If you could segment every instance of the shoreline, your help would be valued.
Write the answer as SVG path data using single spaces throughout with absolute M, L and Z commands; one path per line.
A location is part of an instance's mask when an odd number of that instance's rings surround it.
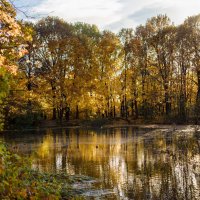
M 199 130 L 200 129 L 200 125 L 196 125 L 191 123 L 185 124 L 180 124 L 162 123 L 164 124 L 158 123 L 128 123 L 126 120 L 126 123 L 121 122 L 123 121 L 123 120 L 119 123 L 115 120 L 110 121 L 110 123 L 108 123 L 97 125 L 95 125 L 91 123 L 96 121 L 89 121 L 89 123 L 82 123 L 85 122 L 81 120 L 80 119 L 79 124 L 73 124 L 71 123 L 75 121 L 70 121 L 66 124 L 55 124 L 55 121 L 51 120 L 46 120 L 49 122 L 54 122 L 54 125 L 50 123 L 48 125 L 43 123 L 39 126 L 27 128 L 22 128 L 8 129 L 0 131 L 0 134 L 7 133 L 7 132 L 32 131 L 39 131 L 49 129 L 54 129 L 52 130 L 59 129 L 100 129 L 119 128 L 128 127 L 139 128 L 166 129 L 170 129 L 181 130 L 187 128 L 191 128 L 195 130 Z

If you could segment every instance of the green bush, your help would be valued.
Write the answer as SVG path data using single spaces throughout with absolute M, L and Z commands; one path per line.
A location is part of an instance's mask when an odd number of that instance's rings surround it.
M 6 128 L 10 129 L 17 128 L 17 129 L 24 128 L 22 129 L 27 128 L 31 128 L 37 126 L 42 118 L 41 119 L 41 114 L 39 113 L 33 113 L 29 114 L 18 114 L 12 115 L 12 118 L 10 115 L 9 119 L 6 119 Z

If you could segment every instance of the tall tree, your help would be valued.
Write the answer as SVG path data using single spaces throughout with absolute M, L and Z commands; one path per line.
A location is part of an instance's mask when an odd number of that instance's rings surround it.
M 156 17 L 154 17 L 149 20 L 148 20 L 146 25 L 149 31 L 150 42 L 151 46 L 155 53 L 154 61 L 153 65 L 155 65 L 161 78 L 164 91 L 164 95 L 165 111 L 166 115 L 169 115 L 171 112 L 171 105 L 172 107 L 170 89 L 171 87 L 174 62 L 174 47 L 175 33 L 176 29 L 175 28 L 172 24 L 169 18 L 165 15 L 159 15 Z
M 132 64 L 131 44 L 131 40 L 133 37 L 133 30 L 131 29 L 123 29 L 119 32 L 119 36 L 123 47 L 123 54 L 122 71 L 123 69 L 122 78 L 123 82 L 122 89 L 121 106 L 121 116 L 127 118 L 128 118 L 128 106 L 127 95 L 127 91 L 128 71 L 130 68 Z
M 6 98 L 8 94 L 11 87 L 10 85 L 10 81 L 17 72 L 17 64 L 18 59 L 22 57 L 23 55 L 27 53 L 26 46 L 26 41 L 31 40 L 31 30 L 18 21 L 16 19 L 16 12 L 12 5 L 7 1 L 5 0 L 0 0 L 0 106 L 0 125 L 1 123 L 2 108 L 7 108 L 5 112 L 6 112 L 6 116 L 9 109 L 7 105 L 6 107 L 7 102 L 5 98 Z
M 115 113 L 116 95 L 115 97 L 116 91 L 115 93 L 116 88 L 115 84 L 117 73 L 118 73 L 120 69 L 121 47 L 120 41 L 118 37 L 115 34 L 108 31 L 104 31 L 102 35 L 101 39 L 98 45 L 98 50 L 99 72 L 99 89 L 102 99 L 102 108 L 105 110 L 100 112 L 104 113 L 107 117 L 111 117 L 116 114 Z
M 184 25 L 180 25 L 177 29 L 176 38 L 176 61 L 178 65 L 179 75 L 180 76 L 179 83 L 180 92 L 179 99 L 179 103 L 178 101 L 179 107 L 179 116 L 182 121 L 185 121 L 186 119 L 186 115 L 187 95 L 187 76 L 188 70 L 189 70 L 191 65 L 190 61 L 191 59 L 191 55 L 190 48 L 188 48 L 190 45 L 190 41 L 189 39 L 191 34 L 189 29 L 183 24 Z
M 71 70 L 70 63 L 71 61 L 69 56 L 71 53 L 71 40 L 70 40 L 73 35 L 71 25 L 58 18 L 52 17 L 47 17 L 36 24 L 37 39 L 40 45 L 37 52 L 37 57 L 41 64 L 40 71 L 39 73 L 43 76 L 49 85 L 51 89 L 52 100 L 52 115 L 53 119 L 57 119 L 57 114 L 61 120 L 63 115 L 67 108 L 66 95 L 64 88 L 66 77 L 68 77 Z
M 189 18 L 185 20 L 184 25 L 188 30 L 189 32 L 187 39 L 188 37 L 189 44 L 188 48 L 190 48 L 191 55 L 191 59 L 190 60 L 192 64 L 195 69 L 197 80 L 197 90 L 196 99 L 197 113 L 199 112 L 200 108 L 200 15 L 194 15 L 196 16 L 189 17 Z

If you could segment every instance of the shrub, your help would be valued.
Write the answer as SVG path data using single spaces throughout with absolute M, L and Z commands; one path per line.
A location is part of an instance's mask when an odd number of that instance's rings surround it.
M 72 181 L 68 175 L 63 173 L 61 174 L 42 173 L 31 169 L 31 162 L 29 158 L 23 158 L 18 155 L 11 152 L 7 150 L 6 145 L 0 142 L 0 199 L 30 199 L 34 200 L 41 199 L 49 200 L 66 199 L 75 199 L 76 191 L 71 190 L 70 184 Z M 77 198 L 82 199 L 82 196 Z

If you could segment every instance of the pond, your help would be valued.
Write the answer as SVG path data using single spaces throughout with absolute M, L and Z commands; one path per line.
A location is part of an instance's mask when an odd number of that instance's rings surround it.
M 133 127 L 125 127 L 123 128 L 81 129 L 76 128 L 72 129 L 52 129 L 32 131 L 24 131 L 20 133 L 6 133 L 0 136 L 4 141 L 8 144 L 9 148 L 20 154 L 30 156 L 33 161 L 32 167 L 41 171 L 50 171 L 48 172 L 63 171 L 71 175 L 83 175 L 91 177 L 93 181 L 89 181 L 82 184 L 74 184 L 73 187 L 84 189 L 83 196 L 87 199 L 134 199 L 138 200 L 143 199 L 200 199 L 200 133 L 191 129 L 176 130 L 170 129 L 137 128 Z

